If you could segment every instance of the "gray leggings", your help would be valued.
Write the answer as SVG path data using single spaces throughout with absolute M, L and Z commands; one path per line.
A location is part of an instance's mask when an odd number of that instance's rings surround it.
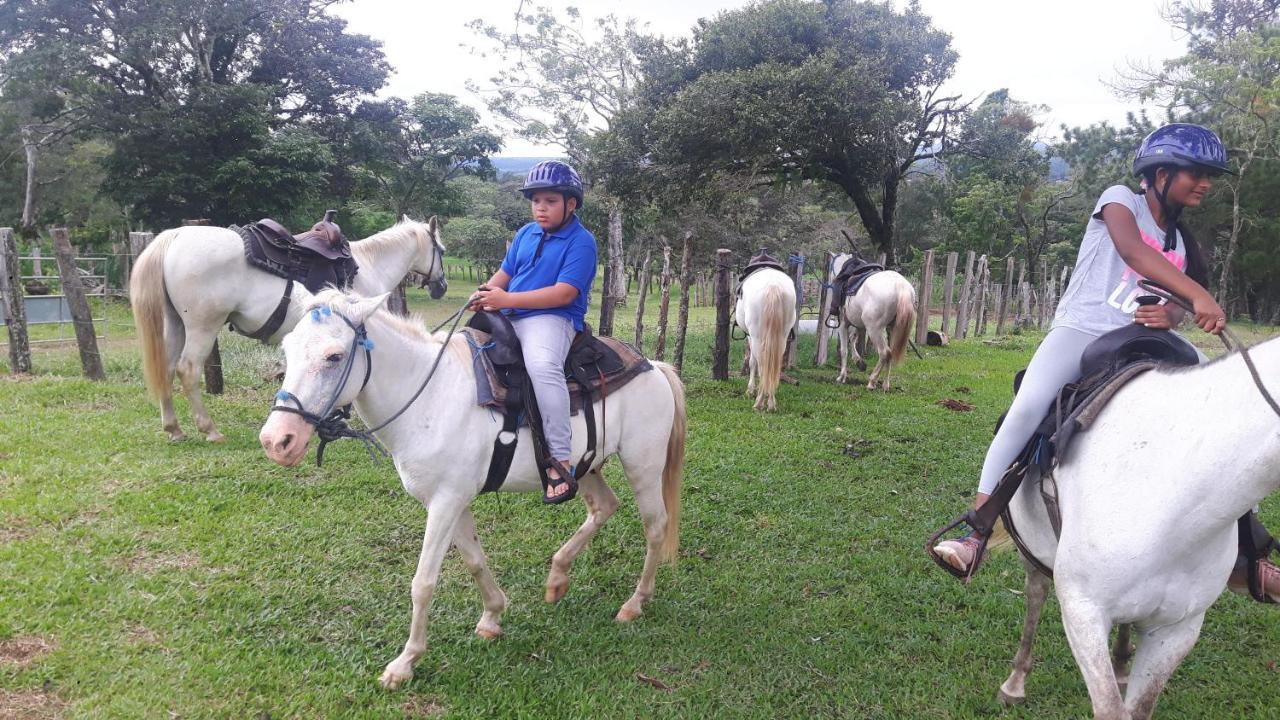
M 575 334 L 575 329 L 571 320 L 559 315 L 542 314 L 512 319 L 512 324 L 521 343 L 524 362 L 532 384 L 542 418 L 548 451 L 554 459 L 562 461 L 571 459 L 570 401 L 563 366 Z
M 991 444 L 984 461 L 978 493 L 990 495 L 1010 463 L 1014 461 L 1045 416 L 1062 385 L 1078 379 L 1080 370 L 1080 359 L 1085 347 L 1097 337 L 1069 327 L 1058 326 L 1052 329 L 1038 347 L 1027 368 L 1021 385 L 1004 421 Z M 1201 362 L 1205 362 L 1205 356 L 1197 350 Z

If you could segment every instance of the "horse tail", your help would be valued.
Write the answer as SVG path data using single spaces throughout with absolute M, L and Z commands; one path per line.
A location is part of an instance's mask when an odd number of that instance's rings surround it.
M 905 280 L 901 280 L 898 285 L 897 294 L 897 303 L 890 341 L 890 360 L 892 364 L 897 364 L 902 361 L 916 317 L 914 292 L 910 285 Z
M 782 289 L 777 283 L 765 286 L 761 319 L 758 362 L 761 385 L 760 391 L 761 397 L 772 398 L 776 393 L 780 380 L 786 345 L 786 330 L 784 326 L 787 313 L 784 303 L 784 294 Z
M 142 349 L 142 360 L 145 382 L 149 392 L 155 399 L 162 400 L 168 397 L 171 391 L 171 382 L 168 375 L 164 333 L 164 316 L 170 303 L 164 279 L 164 260 L 175 233 L 171 230 L 162 233 L 141 253 L 133 267 L 130 282 L 130 300 L 135 324 Z
M 681 512 L 681 494 L 687 430 L 687 417 L 684 385 L 674 368 L 666 363 L 654 362 L 655 366 L 663 373 L 671 387 L 674 403 L 674 414 L 668 442 L 662 480 L 662 493 L 667 516 L 665 535 L 660 546 L 659 561 L 666 563 L 675 563 L 679 546 L 679 528 Z

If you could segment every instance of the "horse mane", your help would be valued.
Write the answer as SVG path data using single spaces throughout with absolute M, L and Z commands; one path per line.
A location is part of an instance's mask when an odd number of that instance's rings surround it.
M 451 338 L 448 332 L 443 330 L 433 333 L 427 329 L 425 317 L 417 313 L 412 313 L 408 316 L 401 316 L 380 308 L 374 315 L 382 322 L 390 326 L 392 330 L 401 335 L 420 342 L 430 344 L 444 345 L 455 354 L 457 359 L 469 365 L 471 361 L 471 354 L 465 338 L 461 333 L 455 333 Z M 315 308 L 326 307 L 338 314 L 351 303 L 351 299 L 361 299 L 358 295 L 345 292 L 330 286 L 318 292 L 304 308 L 304 314 Z
M 363 255 L 363 259 L 376 265 L 378 260 L 390 252 L 390 248 L 397 247 L 411 242 L 416 245 L 427 235 L 426 224 L 406 217 L 394 225 L 371 236 L 351 244 L 353 252 L 357 250 Z

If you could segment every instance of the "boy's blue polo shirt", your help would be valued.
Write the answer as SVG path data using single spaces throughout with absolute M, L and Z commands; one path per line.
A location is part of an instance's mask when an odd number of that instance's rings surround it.
M 597 250 L 594 236 L 584 227 L 575 216 L 562 228 L 544 237 L 544 231 L 536 222 L 530 222 L 517 232 L 500 268 L 511 277 L 507 290 L 511 292 L 530 291 L 552 286 L 559 282 L 567 282 L 579 290 L 578 294 L 570 304 L 561 307 L 542 309 L 504 309 L 503 312 L 514 317 L 548 314 L 560 315 L 571 320 L 576 330 L 583 329 L 590 291 L 597 269 Z M 541 253 L 535 260 L 540 242 L 542 246 Z

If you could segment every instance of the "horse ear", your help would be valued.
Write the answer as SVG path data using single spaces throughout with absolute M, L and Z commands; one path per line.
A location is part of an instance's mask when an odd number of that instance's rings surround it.
M 411 222 L 411 218 L 407 214 L 402 214 L 401 222 Z
M 373 297 L 348 296 L 349 310 L 349 319 L 356 323 L 361 323 L 384 305 L 390 293 L 388 292 Z
M 434 235 L 438 230 L 438 220 L 436 215 L 432 215 L 427 221 L 427 225 L 429 229 Z

